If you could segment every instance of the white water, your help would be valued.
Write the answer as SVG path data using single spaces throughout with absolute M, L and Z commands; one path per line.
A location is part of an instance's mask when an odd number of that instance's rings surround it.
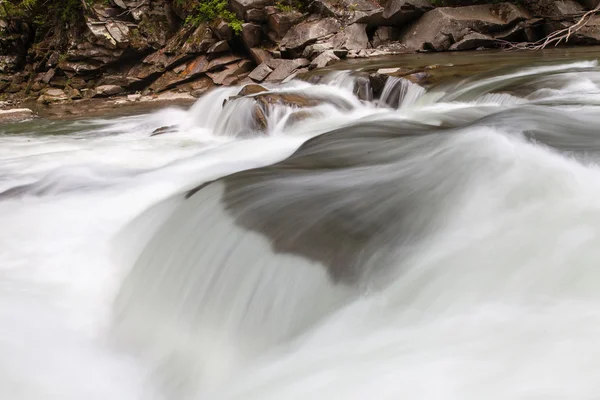
M 570 65 L 538 67 L 462 83 L 426 92 L 401 82 L 398 110 L 359 102 L 346 78 L 334 77 L 329 86 L 292 82 L 287 89 L 346 101 L 353 106 L 349 112 L 330 105 L 317 106 L 313 118 L 286 127 L 290 110 L 272 109 L 267 138 L 247 132 L 249 115 L 231 103 L 221 112 L 222 101 L 237 92 L 235 88 L 212 92 L 187 111 L 165 110 L 146 116 L 69 123 L 76 132 L 65 136 L 37 136 L 51 128 L 41 124 L 23 123 L 18 134 L 0 136 L 0 191 L 31 183 L 21 194 L 0 199 L 0 399 L 366 399 L 596 399 L 600 391 L 600 358 L 596 356 L 600 331 L 600 170 L 596 163 L 600 72 L 592 61 Z M 332 284 L 322 266 L 290 254 L 273 254 L 266 239 L 235 226 L 229 215 L 205 211 L 195 196 L 185 204 L 178 193 L 227 174 L 278 162 L 293 153 L 306 139 L 357 120 L 375 121 L 383 119 L 449 126 L 454 134 L 440 148 L 417 147 L 401 171 L 423 184 L 427 209 L 415 208 L 414 213 L 439 214 L 410 253 L 396 253 L 387 286 Z M 216 229 L 177 236 L 177 227 L 195 227 L 201 221 L 212 221 Z M 150 138 L 152 130 L 165 125 L 176 125 L 178 132 Z M 221 269 L 225 259 L 245 261 L 244 269 Z M 211 254 L 195 251 L 194 244 L 210 243 Z M 165 220 L 172 236 L 156 234 Z M 525 140 L 532 132 L 542 145 Z M 221 194 L 206 192 L 207 199 L 218 199 Z

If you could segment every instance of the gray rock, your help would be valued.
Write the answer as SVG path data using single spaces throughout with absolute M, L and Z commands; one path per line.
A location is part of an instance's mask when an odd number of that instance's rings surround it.
M 394 41 L 398 40 L 400 34 L 399 30 L 393 27 L 389 26 L 381 26 L 376 29 L 373 35 L 372 46 L 375 48 L 388 43 Z
M 384 18 L 386 26 L 387 25 L 401 26 L 414 21 L 426 12 L 434 8 L 434 7 L 429 0 L 390 0 L 385 7 L 382 17 Z
M 55 69 L 51 68 L 44 74 L 41 80 L 43 83 L 48 84 L 54 77 L 56 73 Z
M 369 40 L 366 31 L 366 24 L 354 24 L 347 27 L 335 35 L 332 40 L 333 45 L 335 48 L 351 50 L 359 50 L 369 48 Z
M 286 78 L 294 73 L 297 69 L 308 66 L 310 63 L 310 61 L 306 59 L 296 59 L 292 60 L 282 59 L 274 59 L 267 62 L 268 66 L 272 68 L 274 67 L 274 71 L 268 76 L 266 80 L 272 82 L 278 82 L 282 81 Z
M 19 108 L 17 109 L 0 110 L 0 122 L 15 122 L 30 119 L 34 117 L 34 113 L 31 109 L 25 108 Z
M 455 43 L 450 46 L 449 50 L 469 50 L 476 49 L 482 46 L 487 47 L 494 44 L 495 39 L 487 35 L 475 32 L 473 32 L 464 36 L 460 41 Z
M 499 32 L 505 29 L 509 29 L 518 23 L 528 18 L 528 14 L 512 3 L 500 3 L 492 5 L 481 5 L 452 8 L 447 7 L 437 8 L 428 12 L 410 27 L 402 40 L 402 44 L 413 50 L 434 50 L 439 51 L 448 50 L 454 42 L 460 42 L 467 34 L 474 33 L 488 34 L 492 32 Z
M 266 63 L 262 63 L 251 72 L 248 76 L 251 79 L 256 82 L 261 82 L 265 80 L 273 71 Z
M 319 39 L 335 33 L 339 32 L 341 28 L 340 22 L 334 18 L 326 18 L 313 21 L 306 21 L 292 27 L 283 38 L 280 43 L 280 48 L 283 49 L 297 50 L 315 42 Z
M 327 50 L 332 50 L 334 47 L 332 43 L 331 42 L 327 42 L 325 43 L 316 43 L 312 45 L 307 46 L 304 50 L 302 54 L 302 57 L 310 59 L 313 59 L 319 55 Z
M 378 1 L 370 0 L 315 0 L 312 4 L 314 11 L 326 17 L 334 17 L 342 21 L 346 24 L 350 24 L 358 22 L 370 25 L 378 25 L 382 23 L 382 17 L 383 9 Z
M 335 54 L 332 50 L 327 50 L 322 53 L 318 56 L 310 63 L 309 68 L 309 69 L 322 68 L 336 61 L 337 61 L 341 60 Z

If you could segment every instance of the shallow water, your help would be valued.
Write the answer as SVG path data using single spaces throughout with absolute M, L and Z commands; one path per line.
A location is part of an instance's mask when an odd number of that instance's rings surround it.
M 41 119 L 0 128 L 0 398 L 32 399 L 401 399 L 595 399 L 600 391 L 600 362 L 595 354 L 600 326 L 600 295 L 596 265 L 600 255 L 600 203 L 599 135 L 600 69 L 591 53 L 573 59 L 513 66 L 443 83 L 427 89 L 400 79 L 390 79 L 381 99 L 364 103 L 353 95 L 355 81 L 350 72 L 333 72 L 318 84 L 296 81 L 271 89 L 327 99 L 300 122 L 289 118 L 294 110 L 280 105 L 269 110 L 267 132 L 252 132 L 252 101 L 222 103 L 240 88 L 219 89 L 208 94 L 188 110 L 173 108 L 142 115 L 49 122 Z M 152 131 L 171 124 L 176 132 L 150 137 Z

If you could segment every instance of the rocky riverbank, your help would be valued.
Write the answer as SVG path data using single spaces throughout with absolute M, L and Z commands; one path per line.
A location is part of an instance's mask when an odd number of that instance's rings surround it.
M 284 81 L 313 69 L 322 68 L 343 59 L 372 57 L 428 51 L 457 51 L 499 47 L 510 43 L 533 42 L 556 30 L 570 26 L 586 11 L 597 6 L 597 0 L 525 0 L 519 3 L 480 4 L 472 1 L 444 2 L 437 0 L 318 0 L 311 1 L 226 0 L 73 0 L 45 3 L 28 0 L 29 8 L 23 9 L 24 0 L 12 0 L 0 5 L 0 98 L 3 109 L 32 103 L 40 107 L 58 104 L 107 104 L 97 99 L 114 98 L 114 106 L 162 101 L 191 101 L 214 86 L 238 84 L 266 84 Z M 569 44 L 600 44 L 600 18 L 594 17 L 569 39 Z M 414 70 L 390 70 L 395 75 L 414 74 Z M 49 20 L 41 24 L 39 19 L 46 11 Z

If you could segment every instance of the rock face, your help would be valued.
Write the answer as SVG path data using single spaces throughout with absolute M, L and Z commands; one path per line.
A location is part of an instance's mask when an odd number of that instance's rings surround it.
M 386 25 L 393 26 L 402 26 L 417 19 L 426 12 L 434 8 L 429 0 L 390 0 L 386 5 L 382 15 Z
M 337 33 L 342 27 L 341 23 L 336 18 L 326 18 L 313 21 L 307 21 L 299 24 L 290 29 L 280 43 L 280 47 L 285 50 L 299 50 L 315 42 L 319 39 L 331 34 Z
M 434 50 L 438 51 L 447 50 L 455 43 L 459 42 L 472 33 L 485 34 L 492 40 L 515 27 L 518 23 L 527 19 L 528 15 L 518 7 L 510 3 L 500 3 L 493 5 L 483 5 L 453 8 L 446 7 L 438 8 L 428 12 L 420 19 L 410 27 L 402 42 L 407 48 L 415 50 Z
M 467 50 L 482 47 L 495 47 L 499 41 L 534 41 L 549 33 L 573 25 L 573 16 L 595 6 L 599 0 L 522 0 L 519 7 L 513 3 L 482 4 L 475 0 L 444 0 L 444 4 L 463 5 L 459 7 L 434 7 L 431 0 L 226 0 L 228 10 L 214 8 L 217 14 L 212 21 L 203 21 L 195 0 L 74 0 L 69 2 L 47 2 L 33 16 L 26 9 L 18 18 L 0 17 L 0 94 L 8 100 L 17 102 L 27 98 L 46 104 L 98 97 L 122 96 L 143 93 L 141 99 L 189 95 L 198 96 L 214 86 L 254 82 L 282 82 L 311 69 L 325 67 L 344 58 L 368 57 L 417 51 Z M 68 3 L 78 5 L 72 21 L 59 23 L 43 33 L 35 22 L 47 17 L 47 11 Z M 600 17 L 596 17 L 570 38 L 569 43 L 600 44 Z

